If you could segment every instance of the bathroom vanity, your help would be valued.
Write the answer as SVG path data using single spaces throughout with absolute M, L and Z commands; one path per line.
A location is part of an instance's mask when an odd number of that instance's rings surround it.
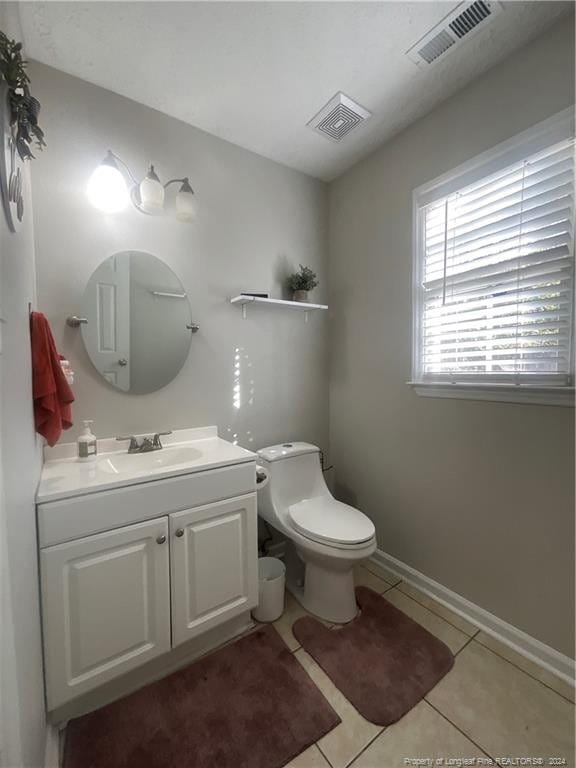
M 120 695 L 215 647 L 250 626 L 250 611 L 257 603 L 257 527 L 255 455 L 218 437 L 216 427 L 177 431 L 163 439 L 163 449 L 142 453 L 126 453 L 127 444 L 100 439 L 98 460 L 88 463 L 76 461 L 74 444 L 48 449 L 37 496 L 37 505 L 45 668 L 48 710 L 52 712 L 72 701 L 89 693 L 121 678 L 128 682 L 117 689 Z M 144 664 L 149 673 L 142 677 L 126 675 Z

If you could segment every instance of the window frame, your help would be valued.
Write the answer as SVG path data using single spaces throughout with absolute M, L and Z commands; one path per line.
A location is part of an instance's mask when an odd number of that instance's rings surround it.
M 424 208 L 432 203 L 497 172 L 501 169 L 520 161 L 553 145 L 574 137 L 575 133 L 574 107 L 570 107 L 486 151 L 433 180 L 414 189 L 412 195 L 412 368 L 411 379 L 408 383 L 418 395 L 428 397 L 498 401 L 574 407 L 574 349 L 571 358 L 572 386 L 561 386 L 490 381 L 452 382 L 444 380 L 433 381 L 423 378 L 421 364 L 422 279 L 424 267 Z M 574 330 L 576 311 L 574 292 L 576 285 L 576 267 L 573 272 L 572 337 L 572 346 L 576 337 Z

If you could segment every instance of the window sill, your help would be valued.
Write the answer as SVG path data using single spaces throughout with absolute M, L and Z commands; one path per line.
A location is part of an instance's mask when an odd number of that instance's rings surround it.
M 464 399 L 483 401 L 491 401 L 509 403 L 518 403 L 574 407 L 574 399 L 575 391 L 573 387 L 534 386 L 528 385 L 491 384 L 473 383 L 468 384 L 460 383 L 440 383 L 408 381 L 418 396 L 437 398 Z

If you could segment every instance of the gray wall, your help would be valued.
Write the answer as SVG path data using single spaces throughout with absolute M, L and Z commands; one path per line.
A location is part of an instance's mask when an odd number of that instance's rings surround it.
M 43 766 L 45 738 L 44 699 L 40 627 L 34 498 L 40 467 L 40 448 L 35 436 L 32 408 L 28 302 L 34 302 L 35 290 L 33 227 L 29 177 L 26 171 L 24 225 L 17 235 L 8 230 L 3 210 L 0 209 L 0 316 L 6 321 L 0 324 L 0 566 L 0 766 Z M 21 38 L 14 4 L 0 4 L 0 28 L 15 38 Z
M 332 185 L 330 199 L 330 273 L 331 335 L 330 444 L 340 495 L 358 504 L 376 523 L 379 548 L 566 654 L 573 656 L 574 585 L 574 411 L 557 407 L 419 398 L 406 383 L 411 375 L 411 190 L 573 103 L 574 83 L 573 21 L 570 17 L 468 86 L 354 168 Z
M 287 310 L 253 309 L 243 322 L 240 311 L 226 300 L 243 290 L 263 290 L 279 297 L 285 272 L 300 262 L 311 266 L 319 272 L 320 286 L 313 295 L 319 301 L 326 299 L 327 191 L 323 184 L 115 94 L 34 62 L 30 68 L 34 89 L 43 106 L 42 123 L 49 146 L 34 164 L 33 172 L 39 304 L 51 322 L 59 349 L 70 359 L 76 372 L 74 417 L 77 425 L 84 418 L 94 418 L 97 436 L 171 428 L 217 424 L 222 435 L 250 448 L 286 439 L 305 439 L 324 445 L 327 440 L 327 362 L 325 338 L 327 318 L 317 314 L 305 325 L 303 314 Z M 128 249 L 144 250 L 164 259 L 180 278 L 191 300 L 193 318 L 202 328 L 192 339 L 191 352 L 180 374 L 171 384 L 154 394 L 135 396 L 116 392 L 99 378 L 85 354 L 79 332 L 65 327 L 66 315 L 81 312 L 80 299 L 89 275 L 100 262 L 114 252 Z M 180 224 L 173 216 L 147 217 L 132 209 L 109 217 L 91 207 L 85 195 L 87 180 L 109 147 L 127 162 L 136 174 L 143 175 L 152 161 L 163 180 L 188 174 L 197 194 L 199 220 L 193 225 Z M 240 354 L 241 408 L 233 407 L 236 354 Z

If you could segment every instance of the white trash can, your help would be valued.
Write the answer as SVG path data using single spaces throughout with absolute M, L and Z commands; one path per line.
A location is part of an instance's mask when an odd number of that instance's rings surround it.
M 281 560 L 271 557 L 261 557 L 258 561 L 259 591 L 259 603 L 252 613 L 253 617 L 260 622 L 273 622 L 281 616 L 284 610 L 285 572 L 285 565 Z

